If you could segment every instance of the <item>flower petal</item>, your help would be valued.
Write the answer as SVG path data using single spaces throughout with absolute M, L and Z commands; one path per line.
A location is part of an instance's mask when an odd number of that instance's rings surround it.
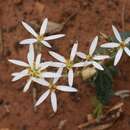
M 15 73 L 12 75 L 16 76 L 11 80 L 14 81 L 18 80 L 24 77 L 29 75 L 28 72 L 28 70 L 26 69 L 20 72 Z
M 104 70 L 104 68 L 98 63 L 94 61 L 92 61 L 93 66 L 99 70 Z
M 85 62 L 78 62 L 80 63 L 76 63 L 72 66 L 75 67 L 84 67 L 85 66 Z
M 50 92 L 50 90 L 47 90 L 46 92 L 42 94 L 38 100 L 35 105 L 36 106 L 40 105 L 48 96 Z
M 41 78 L 37 78 L 33 77 L 32 80 L 37 83 L 44 86 L 49 86 L 48 80 L 47 82 L 46 80 L 42 78 L 41 80 Z
M 73 84 L 73 80 L 74 76 L 73 71 L 71 68 L 68 73 L 68 80 L 69 86 L 72 86 Z
M 51 102 L 54 113 L 55 112 L 57 111 L 57 98 L 55 92 L 52 91 L 51 94 Z
M 75 43 L 72 48 L 70 56 L 70 60 L 73 61 L 76 55 L 78 46 L 78 43 Z
M 29 32 L 35 37 L 37 37 L 38 36 L 34 29 L 29 25 L 26 23 L 22 21 L 22 24 L 28 32 Z
M 31 84 L 32 80 L 31 77 L 27 82 L 23 90 L 23 92 L 27 92 L 27 91 L 29 88 Z
M 76 92 L 79 91 L 75 88 L 68 86 L 62 85 L 58 85 L 57 88 L 58 90 L 66 92 Z
M 30 45 L 29 46 L 29 51 L 27 57 L 28 61 L 30 66 L 33 67 L 34 63 L 34 48 L 32 44 Z
M 86 59 L 86 54 L 82 52 L 77 52 L 77 56 L 83 59 Z
M 41 54 L 38 54 L 36 58 L 36 69 L 38 69 L 40 64 L 41 58 Z
M 47 41 L 44 40 L 40 42 L 45 46 L 49 48 L 53 48 L 52 47 Z
M 53 78 L 61 76 L 60 75 L 54 72 L 43 72 L 41 75 L 42 78 Z
M 125 42 L 127 45 L 130 41 L 130 37 L 128 37 L 125 41 Z
M 115 67 L 121 58 L 123 51 L 122 47 L 121 49 L 119 49 L 115 57 L 114 64 Z
M 31 39 L 26 39 L 21 41 L 19 44 L 32 44 L 38 41 L 34 38 L 29 38 Z
M 60 77 L 55 77 L 53 81 L 53 84 L 56 84 L 57 80 L 58 81 L 62 74 L 63 70 L 63 68 L 59 68 L 57 72 L 57 73 L 59 76 Z
M 119 47 L 119 44 L 117 43 L 112 42 L 110 43 L 106 43 L 101 45 L 101 47 L 106 48 L 114 48 Z
M 117 29 L 113 24 L 112 27 L 112 28 L 116 38 L 120 43 L 122 40 L 120 34 Z
M 127 55 L 130 56 L 130 51 L 126 46 L 124 49 Z
M 96 36 L 92 42 L 89 50 L 89 55 L 93 55 L 94 52 L 97 46 L 98 38 L 98 36 Z
M 39 66 L 41 69 L 39 70 L 44 70 L 45 69 L 49 66 L 51 66 L 52 61 L 49 61 L 41 63 L 40 62 Z
M 14 60 L 10 59 L 11 60 L 7 60 L 10 62 L 17 65 L 24 67 L 28 67 L 30 66 L 26 63 L 22 61 L 18 60 Z
M 95 60 L 102 60 L 109 59 L 111 57 L 107 55 L 96 55 L 92 58 Z
M 45 34 L 46 29 L 47 29 L 48 20 L 49 19 L 45 18 L 42 24 L 40 31 L 40 36 Z
M 65 67 L 66 65 L 66 64 L 59 62 L 52 62 L 50 66 L 53 67 Z
M 66 61 L 64 57 L 57 53 L 52 51 L 49 51 L 49 54 L 56 59 L 61 62 L 65 63 Z
M 53 35 L 45 37 L 44 36 L 44 40 L 48 40 L 46 41 L 56 39 L 66 36 L 63 34 L 56 34 L 58 35 Z

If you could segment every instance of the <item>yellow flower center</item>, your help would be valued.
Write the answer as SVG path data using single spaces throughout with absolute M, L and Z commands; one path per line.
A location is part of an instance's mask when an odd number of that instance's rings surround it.
M 57 87 L 56 85 L 52 84 L 51 83 L 49 87 L 50 91 L 54 91 L 52 92 L 56 91 Z
M 125 42 L 121 42 L 119 47 L 121 48 L 125 48 L 126 46 Z
M 87 56 L 86 54 L 86 60 L 88 61 L 92 60 L 93 57 L 92 56 L 88 54 Z
M 42 36 L 38 35 L 37 37 L 37 41 L 40 42 L 44 40 L 44 36 Z
M 66 60 L 66 65 L 67 69 L 71 69 L 73 66 L 73 61 L 69 60 Z

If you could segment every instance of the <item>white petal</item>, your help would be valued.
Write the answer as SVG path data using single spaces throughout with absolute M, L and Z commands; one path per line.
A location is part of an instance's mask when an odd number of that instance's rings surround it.
M 75 43 L 72 48 L 70 56 L 70 60 L 73 61 L 76 55 L 78 46 L 78 43 Z
M 98 63 L 94 61 L 92 61 L 93 66 L 98 69 L 100 70 L 104 70 L 104 68 Z
M 59 62 L 52 62 L 50 66 L 53 67 L 65 67 L 66 65 L 66 64 Z
M 49 86 L 48 80 L 47 82 L 46 80 L 42 78 L 43 79 L 39 78 L 34 78 L 33 76 L 32 80 L 37 83 L 44 86 Z
M 115 67 L 121 58 L 123 51 L 122 47 L 121 49 L 119 49 L 115 57 L 114 64 Z
M 49 54 L 53 57 L 59 61 L 64 62 L 65 64 L 66 61 L 64 57 L 57 53 L 52 51 L 49 51 Z
M 31 39 L 26 39 L 21 41 L 20 44 L 32 44 L 36 42 L 37 42 L 37 40 L 33 38 L 29 38 Z
M 127 55 L 130 56 L 130 51 L 126 46 L 124 49 Z
M 52 61 L 49 61 L 41 63 L 40 62 L 39 66 L 41 69 L 39 70 L 44 70 L 45 69 L 49 66 L 51 66 Z
M 120 43 L 122 40 L 120 34 L 114 25 L 112 25 L 112 28 L 116 38 Z
M 28 32 L 29 32 L 35 37 L 39 36 L 37 34 L 31 26 L 26 23 L 22 21 L 22 24 Z
M 125 42 L 127 45 L 130 41 L 130 37 L 128 37 L 125 41 Z
M 23 92 L 26 92 L 29 88 L 31 84 L 32 80 L 31 77 L 27 82 L 23 90 Z
M 40 31 L 40 36 L 45 34 L 46 29 L 47 29 L 48 20 L 49 19 L 45 18 L 42 24 Z
M 29 51 L 27 57 L 28 61 L 30 66 L 33 67 L 34 63 L 34 49 L 33 45 L 29 45 Z
M 119 47 L 119 44 L 117 43 L 112 42 L 110 43 L 106 43 L 101 45 L 101 47 L 106 48 L 114 48 Z
M 36 106 L 40 105 L 48 96 L 50 92 L 50 90 L 47 90 L 46 92 L 42 94 L 38 100 L 35 105 Z
M 12 75 L 16 76 L 11 80 L 14 81 L 19 80 L 20 79 L 28 75 L 29 75 L 28 72 L 28 70 L 26 69 L 20 72 L 15 73 Z
M 10 62 L 17 65 L 24 67 L 28 67 L 29 65 L 26 63 L 22 61 L 18 60 L 7 60 Z
M 66 92 L 76 92 L 79 91 L 75 88 L 68 86 L 62 85 L 58 85 L 57 88 L 58 90 Z
M 43 72 L 41 75 L 42 78 L 53 78 L 61 76 L 57 74 L 58 73 L 52 72 Z
M 52 47 L 48 42 L 43 40 L 43 41 L 40 42 L 45 46 L 49 48 L 53 48 Z
M 77 52 L 77 56 L 83 59 L 86 59 L 86 57 L 85 53 L 81 52 Z
M 36 58 L 36 69 L 38 69 L 40 64 L 41 58 L 41 54 L 38 54 Z
M 44 40 L 51 40 L 60 38 L 66 36 L 63 34 L 56 34 L 58 35 L 53 35 L 45 37 L 44 36 Z
M 92 55 L 93 55 L 94 52 L 97 46 L 98 38 L 98 36 L 96 36 L 92 42 L 89 50 L 89 54 Z
M 92 58 L 95 60 L 101 60 L 107 59 L 111 58 L 107 55 L 96 55 Z
M 63 68 L 59 68 L 57 72 L 57 74 L 60 76 L 55 78 L 54 77 L 53 84 L 56 84 L 57 80 L 58 81 L 62 74 L 63 70 Z
M 76 63 L 72 66 L 75 67 L 81 67 L 85 66 L 85 62 L 78 62 L 80 63 Z
M 68 80 L 69 86 L 72 86 L 73 84 L 73 80 L 74 76 L 73 71 L 71 68 L 68 73 Z
M 55 92 L 51 92 L 51 102 L 54 113 L 55 112 L 57 111 L 57 100 Z
M 84 65 L 85 63 L 85 67 L 93 64 L 91 63 L 93 62 L 87 61 L 85 61 Z

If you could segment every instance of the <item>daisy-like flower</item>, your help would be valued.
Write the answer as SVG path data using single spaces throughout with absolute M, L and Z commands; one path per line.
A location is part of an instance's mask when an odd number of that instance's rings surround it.
M 113 31 L 115 36 L 118 41 L 118 43 L 116 42 L 104 43 L 106 44 L 101 45 L 101 47 L 106 48 L 117 48 L 118 51 L 117 52 L 115 56 L 114 65 L 116 66 L 120 60 L 123 54 L 123 51 L 125 51 L 125 52 L 129 57 L 130 55 L 130 51 L 128 47 L 127 48 L 129 41 L 130 43 L 130 37 L 129 37 L 124 40 L 122 39 L 120 34 L 116 28 L 115 26 L 112 26 Z
M 100 65 L 101 64 L 96 61 L 99 61 L 104 60 L 109 58 L 109 56 L 107 55 L 95 55 L 94 53 L 96 49 L 98 41 L 98 36 L 96 36 L 92 42 L 88 53 L 86 54 L 82 52 L 77 52 L 77 56 L 85 60 L 85 64 L 86 66 L 91 65 L 92 65 L 96 68 L 100 70 L 104 70 L 104 68 Z
M 62 63 L 62 66 L 58 66 L 57 64 L 53 63 L 54 66 L 57 67 L 55 66 L 67 68 L 68 72 L 68 80 L 69 86 L 72 86 L 73 84 L 73 80 L 74 76 L 73 67 L 83 67 L 84 66 L 84 62 L 74 63 L 74 59 L 76 55 L 78 46 L 78 43 L 75 43 L 72 48 L 71 52 L 70 57 L 69 59 L 65 59 L 65 57 L 60 55 L 60 54 L 57 53 L 52 51 L 49 51 L 49 54 L 53 57 L 59 61 L 59 63 Z
M 46 17 L 42 24 L 39 34 L 37 34 L 33 28 L 29 25 L 26 23 L 22 21 L 22 24 L 28 32 L 29 32 L 35 37 L 33 38 L 26 39 L 21 41 L 20 44 L 28 44 L 41 43 L 45 46 L 51 48 L 51 46 L 47 41 L 63 37 L 66 36 L 64 34 L 60 34 L 48 36 L 45 36 L 46 29 L 47 29 L 48 20 Z
M 10 59 L 9 62 L 10 62 L 17 65 L 24 67 L 25 69 L 20 72 L 11 73 L 13 74 L 11 75 L 15 77 L 11 80 L 14 81 L 15 81 L 27 76 L 30 78 L 28 79 L 23 91 L 26 92 L 29 88 L 31 84 L 32 81 L 36 82 L 40 84 L 41 84 L 42 81 L 42 84 L 46 84 L 47 81 L 43 78 L 53 78 L 59 76 L 56 73 L 52 72 L 47 72 L 45 71 L 47 67 L 51 64 L 51 61 L 40 63 L 41 59 L 41 54 L 38 54 L 36 58 L 36 61 L 34 61 L 35 57 L 34 54 L 34 50 L 33 45 L 30 45 L 29 47 L 29 51 L 27 57 L 28 63 L 18 60 L 14 60 Z
M 60 76 L 55 78 L 54 79 L 52 82 L 49 82 L 45 85 L 45 84 L 43 85 L 49 87 L 48 88 L 48 90 L 44 93 L 42 94 L 38 100 L 35 105 L 36 106 L 40 105 L 44 100 L 45 102 L 45 100 L 49 95 L 50 93 L 51 99 L 51 104 L 54 112 L 58 111 L 57 110 L 57 103 L 56 90 L 62 91 L 65 92 L 77 92 L 77 89 L 75 88 L 64 85 L 58 85 L 56 84 L 59 79 Z M 57 72 L 59 76 L 60 74 L 61 76 L 62 70 L 63 68 L 59 68 Z

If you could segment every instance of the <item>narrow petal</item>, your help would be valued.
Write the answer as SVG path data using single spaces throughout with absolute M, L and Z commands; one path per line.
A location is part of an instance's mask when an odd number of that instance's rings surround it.
M 67 65 L 65 63 L 57 62 L 52 62 L 50 66 L 53 67 L 65 67 Z
M 130 37 L 128 37 L 125 41 L 125 42 L 127 45 L 130 41 Z
M 96 55 L 92 58 L 95 60 L 102 60 L 109 59 L 111 57 L 107 55 Z
M 78 46 L 78 43 L 75 43 L 72 48 L 70 56 L 70 60 L 73 61 L 76 55 Z
M 53 81 L 53 84 L 56 84 L 57 80 L 58 81 L 62 74 L 63 70 L 63 68 L 59 68 L 57 72 L 57 73 L 59 76 L 60 77 L 55 77 Z
M 57 53 L 52 51 L 49 51 L 49 54 L 56 59 L 61 62 L 65 63 L 66 61 L 64 57 Z
M 119 47 L 119 44 L 117 43 L 112 42 L 110 43 L 106 43 L 101 45 L 101 47 L 106 48 L 115 48 Z
M 24 67 L 29 67 L 29 64 L 26 63 L 22 61 L 18 60 L 7 60 L 10 62 L 17 65 Z
M 23 92 L 27 92 L 27 91 L 29 88 L 31 84 L 32 80 L 31 77 L 27 82 L 23 90 Z
M 51 102 L 54 113 L 55 112 L 57 111 L 57 98 L 55 92 L 51 92 Z
M 104 70 L 104 68 L 98 63 L 94 61 L 92 61 L 93 66 L 99 70 Z
M 45 46 L 49 48 L 53 48 L 52 47 L 47 41 L 44 40 L 40 42 Z
M 43 70 L 50 66 L 51 66 L 52 61 L 48 61 L 46 62 L 40 63 L 39 66 L 41 69 L 39 70 Z
M 112 27 L 112 28 L 116 38 L 120 43 L 122 40 L 120 34 L 117 29 L 113 24 Z
M 81 62 L 74 64 L 73 67 L 84 67 L 85 66 L 85 62 Z
M 36 42 L 37 42 L 37 40 L 33 38 L 29 38 L 31 39 L 26 39 L 21 41 L 19 44 L 32 44 Z
M 61 76 L 57 74 L 58 73 L 52 72 L 43 72 L 41 75 L 42 78 L 53 78 Z
M 46 80 L 42 78 L 43 79 L 39 78 L 34 78 L 33 76 L 32 80 L 37 83 L 44 86 L 49 86 L 48 80 L 47 82 Z
M 50 92 L 50 90 L 47 90 L 46 92 L 42 94 L 38 100 L 35 105 L 36 106 L 40 105 L 48 96 Z
M 62 85 L 58 85 L 57 88 L 58 90 L 66 92 L 76 92 L 79 91 L 75 88 L 68 86 Z
M 116 66 L 121 58 L 123 51 L 122 47 L 121 49 L 119 49 L 115 57 L 114 64 L 114 66 Z
M 14 81 L 18 80 L 24 77 L 29 75 L 28 72 L 28 70 L 26 69 L 20 72 L 18 72 L 12 75 L 16 76 L 11 80 Z
M 86 59 L 86 54 L 82 52 L 77 52 L 77 56 L 83 59 Z
M 98 36 L 96 36 L 92 42 L 89 50 L 89 54 L 92 55 L 93 55 L 94 52 L 97 46 L 98 38 Z
M 58 35 L 53 35 L 45 37 L 44 40 L 48 40 L 46 41 L 51 40 L 52 40 L 60 38 L 66 36 L 63 34 L 56 34 Z
M 68 80 L 69 86 L 72 86 L 73 84 L 73 80 L 74 76 L 73 71 L 71 68 L 68 73 Z
M 34 29 L 29 25 L 26 23 L 22 21 L 22 24 L 28 32 L 29 32 L 35 37 L 37 37 L 38 36 Z
M 130 56 L 130 51 L 126 46 L 124 49 L 127 55 Z
M 27 57 L 28 61 L 30 66 L 33 67 L 34 63 L 34 49 L 33 45 L 29 45 L 29 51 Z
M 41 58 L 41 54 L 38 54 L 36 58 L 36 69 L 38 69 L 40 64 Z
M 45 18 L 42 24 L 40 31 L 40 35 L 44 35 L 47 28 L 48 20 L 49 19 Z

